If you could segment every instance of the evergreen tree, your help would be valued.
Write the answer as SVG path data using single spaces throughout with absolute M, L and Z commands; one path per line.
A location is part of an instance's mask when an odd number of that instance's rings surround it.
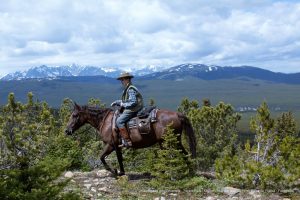
M 0 118 L 0 138 L 1 142 L 0 179 L 0 199 L 52 199 L 63 198 L 62 190 L 67 182 L 54 182 L 65 168 L 67 163 L 63 160 L 57 159 L 50 159 L 47 155 L 47 145 L 50 137 L 55 129 L 53 128 L 55 123 L 52 115 L 46 103 L 34 102 L 32 93 L 28 93 L 28 100 L 26 104 L 15 101 L 14 93 L 10 93 L 8 99 L 8 104 L 4 106 L 2 114 Z
M 184 98 L 181 102 L 181 103 L 177 110 L 185 115 L 187 115 L 188 114 L 190 110 L 194 109 L 198 109 L 199 108 L 199 104 L 198 101 L 194 100 L 190 101 L 189 100 L 188 98 Z
M 166 132 L 163 137 L 164 141 L 162 145 L 164 148 L 157 151 L 158 156 L 156 160 L 154 165 L 153 172 L 156 177 L 156 180 L 158 180 L 159 184 L 168 185 L 176 184 L 176 182 L 185 178 L 189 176 L 190 172 L 188 157 L 184 155 L 182 151 L 178 149 L 178 138 L 177 140 L 178 135 L 175 134 L 173 129 L 169 125 L 166 129 Z
M 300 153 L 300 140 L 297 136 L 296 125 L 291 113 L 284 113 L 276 119 L 272 119 L 267 105 L 264 101 L 257 111 L 257 116 L 251 120 L 251 128 L 255 133 L 255 143 L 251 146 L 249 142 L 247 142 L 244 149 L 239 149 L 238 151 L 224 152 L 224 156 L 216 161 L 216 169 L 218 176 L 226 179 L 237 184 L 249 187 L 253 187 L 281 189 L 291 187 L 296 183 L 300 176 Z
M 198 107 L 199 103 L 196 101 L 190 101 L 184 98 L 178 110 L 185 113 L 189 118 L 191 122 L 196 135 L 197 141 L 197 164 L 200 169 L 207 169 L 213 166 L 216 158 L 218 158 L 225 148 L 226 147 L 231 148 L 232 145 L 234 145 L 237 139 L 237 123 L 241 118 L 239 114 L 235 113 L 233 108 L 231 105 L 221 102 L 214 107 L 210 105 L 210 101 L 206 98 L 203 102 L 203 107 Z

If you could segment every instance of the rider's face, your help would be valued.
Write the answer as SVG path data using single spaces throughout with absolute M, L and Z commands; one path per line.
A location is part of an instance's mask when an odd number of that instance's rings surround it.
M 120 79 L 121 82 L 124 87 L 126 87 L 130 81 L 131 80 L 127 78 L 124 78 Z

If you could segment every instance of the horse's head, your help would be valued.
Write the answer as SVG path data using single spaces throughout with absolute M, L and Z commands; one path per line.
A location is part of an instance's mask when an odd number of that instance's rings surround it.
M 67 135 L 71 135 L 72 134 L 83 125 L 85 124 L 86 120 L 85 114 L 83 109 L 82 108 L 82 107 L 75 103 L 73 111 L 71 115 L 65 131 L 66 136 Z

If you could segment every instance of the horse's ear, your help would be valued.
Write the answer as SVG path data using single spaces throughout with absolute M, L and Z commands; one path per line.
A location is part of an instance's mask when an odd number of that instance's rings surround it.
M 81 106 L 79 105 L 75 102 L 74 103 L 74 108 L 79 111 L 81 110 Z

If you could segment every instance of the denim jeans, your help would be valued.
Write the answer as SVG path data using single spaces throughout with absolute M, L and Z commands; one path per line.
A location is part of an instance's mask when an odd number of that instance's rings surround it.
M 116 123 L 117 127 L 120 128 L 124 128 L 126 123 L 127 122 L 132 118 L 136 116 L 137 112 L 127 112 L 125 111 L 117 118 Z

